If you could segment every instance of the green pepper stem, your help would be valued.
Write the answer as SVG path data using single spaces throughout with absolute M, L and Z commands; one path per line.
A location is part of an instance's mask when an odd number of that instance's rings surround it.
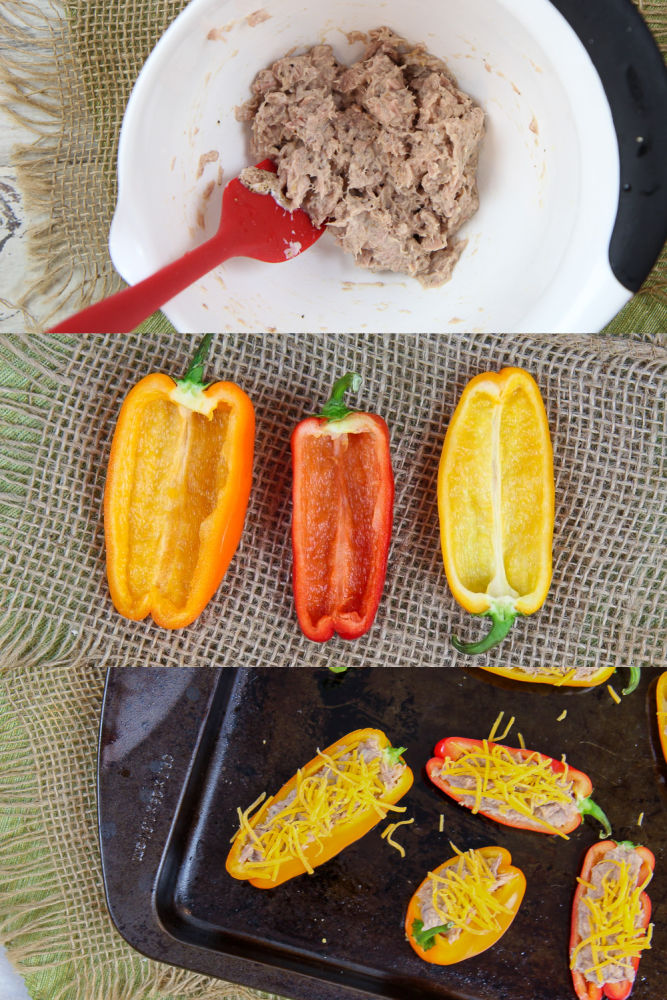
M 453 923 L 449 922 L 426 930 L 423 929 L 423 921 L 416 918 L 413 922 L 411 930 L 412 937 L 420 948 L 425 951 L 433 947 L 435 943 L 435 937 L 439 934 L 445 934 L 453 927 Z
M 627 687 L 621 691 L 624 696 L 633 693 L 636 689 L 639 683 L 641 675 L 641 667 L 637 666 L 632 666 L 629 668 L 630 672 L 630 678 Z
M 452 644 L 459 652 L 472 655 L 485 653 L 503 640 L 509 632 L 517 615 L 516 611 L 513 607 L 505 605 L 494 605 L 482 615 L 491 617 L 493 624 L 488 634 L 481 640 L 475 643 L 464 643 L 454 635 L 451 640 Z
M 345 392 L 349 390 L 356 391 L 360 386 L 362 381 L 361 376 L 355 373 L 347 373 L 335 382 L 329 399 L 322 408 L 320 416 L 330 421 L 341 420 L 355 411 L 350 409 L 344 404 L 343 399 Z
M 209 333 L 204 335 L 198 346 L 190 364 L 183 378 L 176 383 L 183 389 L 192 388 L 200 389 L 205 387 L 203 380 L 203 371 L 212 341 L 213 334 Z
M 330 672 L 338 674 L 346 672 L 349 666 L 341 664 L 334 663 L 327 666 Z
M 384 753 L 391 766 L 394 766 L 399 763 L 405 763 L 401 760 L 402 754 L 406 751 L 407 747 L 394 747 L 388 746 L 384 749 Z
M 595 803 L 591 797 L 582 798 L 577 800 L 577 808 L 582 816 L 590 815 L 598 821 L 602 825 L 603 829 L 599 835 L 600 839 L 606 839 L 610 837 L 612 833 L 611 825 L 608 818 L 602 809 Z

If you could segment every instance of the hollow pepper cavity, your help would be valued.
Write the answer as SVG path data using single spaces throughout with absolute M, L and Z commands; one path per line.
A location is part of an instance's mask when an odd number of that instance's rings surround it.
M 197 618 L 220 584 L 241 537 L 251 485 L 255 424 L 253 404 L 243 390 L 227 380 L 206 386 L 201 378 L 212 335 L 204 336 L 184 377 L 177 381 L 165 374 L 153 373 L 140 380 L 124 399 L 113 437 L 104 498 L 104 512 L 107 576 L 112 599 L 118 612 L 130 620 L 141 620 L 150 614 L 158 625 L 168 629 L 184 628 Z
M 336 633 L 344 639 L 357 639 L 371 627 L 376 614 L 384 584 L 393 520 L 394 485 L 388 426 L 381 417 L 372 413 L 352 411 L 344 405 L 343 396 L 348 389 L 357 390 L 361 382 L 359 375 L 349 373 L 336 381 L 331 396 L 319 416 L 303 419 L 294 430 L 291 439 L 293 474 L 293 513 L 292 517 L 293 585 L 296 613 L 302 631 L 311 640 L 321 642 L 328 640 Z
M 442 555 L 448 582 L 456 602 L 471 613 L 491 617 L 492 627 L 482 641 L 466 644 L 453 636 L 454 647 L 463 653 L 478 654 L 488 651 L 506 636 L 517 616 L 532 614 L 540 608 L 548 593 L 552 572 L 552 542 L 554 518 L 554 483 L 552 450 L 545 408 L 535 380 L 525 370 L 513 367 L 476 376 L 467 384 L 449 424 L 442 449 L 437 486 Z
M 570 967 L 577 1000 L 625 1000 L 630 996 L 642 951 L 651 946 L 650 926 L 651 902 L 644 889 L 652 877 L 655 861 L 653 853 L 645 847 L 622 841 L 605 840 L 594 845 L 587 851 L 577 883 L 572 910 L 570 942 Z M 630 864 L 632 854 L 636 859 L 636 874 L 632 877 Z M 600 875 L 596 879 L 595 870 L 599 864 L 607 867 L 599 869 Z
M 449 737 L 436 744 L 433 757 L 426 764 L 427 775 L 435 786 L 460 804 L 502 825 L 565 837 L 580 825 L 585 815 L 592 815 L 604 827 L 601 836 L 610 836 L 611 828 L 607 817 L 591 797 L 593 787 L 589 776 L 563 762 L 529 749 L 509 747 L 486 740 Z

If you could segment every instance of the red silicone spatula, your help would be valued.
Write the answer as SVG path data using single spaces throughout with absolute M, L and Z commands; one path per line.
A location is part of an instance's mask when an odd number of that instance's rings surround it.
M 219 229 L 213 237 L 142 281 L 109 297 L 63 321 L 49 332 L 64 333 L 129 332 L 166 302 L 229 257 L 244 256 L 267 262 L 285 262 L 309 247 L 322 235 L 324 228 L 316 228 L 302 209 L 292 212 L 285 211 L 271 195 L 252 192 L 236 178 L 228 183 L 224 191 Z M 275 171 L 275 166 L 268 159 L 257 165 L 260 169 Z

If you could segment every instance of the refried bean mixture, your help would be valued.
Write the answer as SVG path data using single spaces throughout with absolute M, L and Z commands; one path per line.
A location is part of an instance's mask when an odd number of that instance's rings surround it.
M 411 45 L 386 27 L 371 30 L 362 59 L 348 67 L 337 62 L 329 45 L 317 45 L 301 55 L 287 55 L 259 73 L 252 86 L 253 98 L 237 110 L 237 119 L 251 122 L 251 151 L 257 159 L 269 158 L 277 164 L 276 176 L 250 168 L 240 179 L 254 190 L 270 191 L 287 209 L 303 208 L 317 226 L 326 223 L 343 249 L 354 255 L 357 264 L 374 271 L 385 270 L 413 275 L 426 287 L 439 286 L 449 279 L 466 243 L 453 237 L 478 208 L 476 177 L 479 144 L 484 130 L 484 112 L 459 88 L 443 62 L 425 51 L 424 45 Z

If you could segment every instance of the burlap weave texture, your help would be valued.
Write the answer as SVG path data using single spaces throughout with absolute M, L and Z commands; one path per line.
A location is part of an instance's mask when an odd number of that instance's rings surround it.
M 664 633 L 666 615 L 658 584 L 664 571 L 665 383 L 667 360 L 664 344 L 597 338 L 311 335 L 297 337 L 232 335 L 216 336 L 207 378 L 230 378 L 246 389 L 256 408 L 257 428 L 253 486 L 242 541 L 219 591 L 194 625 L 174 633 L 159 629 L 150 621 L 130 623 L 113 611 L 105 580 L 102 507 L 105 473 L 112 433 L 122 399 L 140 377 L 155 369 L 181 376 L 197 338 L 168 335 L 132 337 L 8 338 L 1 347 L 5 367 L 14 373 L 1 428 L 10 474 L 3 493 L 4 592 L 0 639 L 10 661 L 80 654 L 102 665 L 321 666 L 456 666 L 466 662 L 449 644 L 451 632 L 477 637 L 485 627 L 458 608 L 447 591 L 439 545 L 436 487 L 438 462 L 447 421 L 466 382 L 476 373 L 514 363 L 530 370 L 541 387 L 549 418 L 555 454 L 556 518 L 554 577 L 549 599 L 540 613 L 518 622 L 509 639 L 488 656 L 491 663 L 563 670 L 666 663 L 656 636 Z M 293 426 L 324 403 L 335 377 L 352 370 L 361 372 L 364 384 L 350 405 L 380 412 L 390 425 L 396 488 L 394 531 L 384 595 L 373 630 L 356 642 L 309 643 L 299 632 L 292 607 L 290 524 L 291 485 L 289 439 Z M 17 436 L 13 409 L 29 414 L 30 426 Z
M 35 133 L 35 141 L 15 150 L 14 162 L 34 225 L 29 241 L 36 273 L 26 277 L 26 291 L 20 302 L 0 302 L 11 315 L 14 310 L 26 329 L 40 329 L 118 289 L 122 284 L 110 261 L 107 240 L 116 197 L 116 159 L 119 132 L 125 106 L 142 65 L 166 28 L 186 4 L 186 0 L 38 0 L 5 0 L 0 7 L 0 101 Z M 610 324 L 609 332 L 663 332 L 667 326 L 667 253 L 663 252 L 642 290 Z M 667 44 L 667 0 L 634 0 L 664 52 Z M 170 325 L 161 313 L 147 321 L 147 329 L 170 330 Z

